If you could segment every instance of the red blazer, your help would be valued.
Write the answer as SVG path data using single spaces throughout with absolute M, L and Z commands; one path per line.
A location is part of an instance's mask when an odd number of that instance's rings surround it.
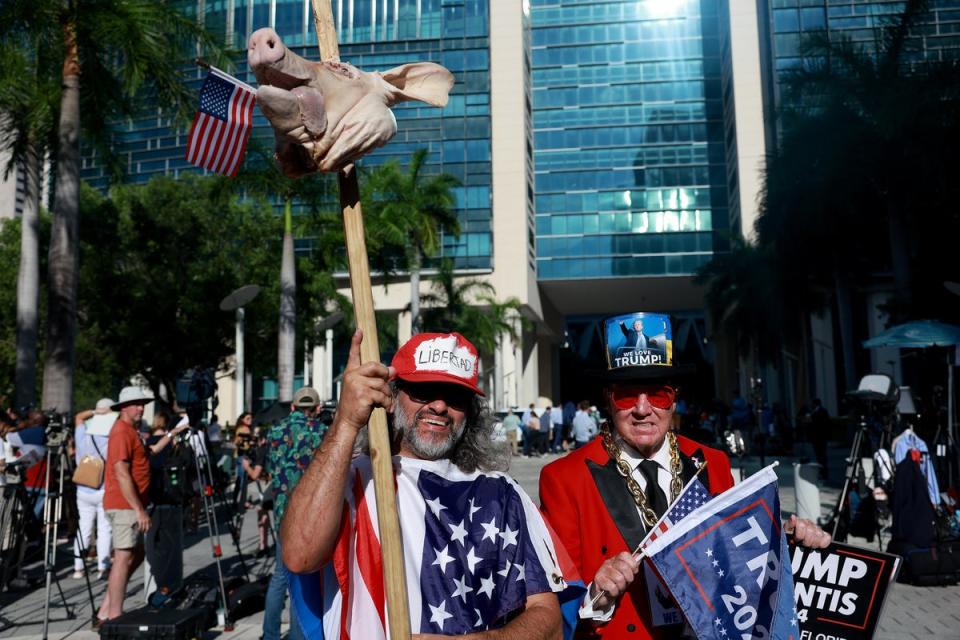
M 546 466 L 541 472 L 539 490 L 542 512 L 561 540 L 585 582 L 590 583 L 603 561 L 621 552 L 635 549 L 647 531 L 623 479 L 603 447 L 599 436 L 589 444 Z M 576 633 L 576 638 L 667 638 L 676 628 L 650 626 L 650 613 L 643 569 L 617 605 L 612 620 L 599 624 L 580 620 Z M 680 435 L 678 439 L 685 483 L 697 470 L 692 458 L 709 462 L 705 476 L 701 475 L 701 481 L 713 496 L 733 486 L 730 462 L 722 451 L 703 446 Z

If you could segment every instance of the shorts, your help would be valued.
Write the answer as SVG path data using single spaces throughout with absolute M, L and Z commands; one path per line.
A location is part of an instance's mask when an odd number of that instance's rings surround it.
M 113 534 L 112 539 L 114 548 L 123 550 L 136 548 L 143 545 L 143 534 L 139 529 L 139 525 L 135 510 L 130 509 L 126 510 L 114 509 L 108 509 L 105 514 L 111 525 Z

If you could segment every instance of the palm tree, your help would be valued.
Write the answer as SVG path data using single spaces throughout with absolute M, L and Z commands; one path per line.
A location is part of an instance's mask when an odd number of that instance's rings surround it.
M 411 299 L 410 306 L 412 333 L 420 332 L 420 276 L 423 259 L 433 255 L 439 250 L 443 229 L 459 237 L 459 223 L 453 207 L 455 202 L 452 190 L 460 184 L 456 177 L 445 173 L 426 175 L 424 171 L 428 150 L 420 149 L 414 152 L 406 172 L 402 171 L 398 163 L 391 160 L 373 169 L 365 183 L 364 206 L 370 217 L 369 227 L 388 243 L 404 247 L 407 266 L 410 274 Z
M 296 300 L 297 288 L 292 208 L 294 200 L 323 227 L 340 228 L 324 210 L 335 201 L 331 177 L 323 174 L 314 174 L 295 179 L 288 178 L 280 172 L 272 156 L 272 152 L 255 142 L 251 147 L 250 158 L 235 180 L 223 180 L 223 186 L 237 192 L 282 199 L 284 206 L 284 230 L 281 260 L 277 367 L 278 399 L 284 401 L 292 399 L 295 370 L 297 307 Z
M 423 315 L 424 330 L 443 332 L 456 331 L 467 337 L 478 349 L 483 370 L 490 370 L 497 349 L 505 334 L 515 341 L 519 338 L 518 330 L 527 330 L 531 324 L 520 312 L 523 306 L 519 299 L 512 297 L 502 301 L 497 299 L 495 288 L 489 282 L 473 278 L 456 280 L 452 260 L 444 259 L 440 263 L 437 275 L 432 284 L 431 290 L 420 298 L 426 308 Z
M 57 88 L 39 72 L 44 61 L 40 52 L 32 51 L 37 57 L 29 61 L 25 49 L 12 42 L 5 42 L 0 45 L 0 123 L 0 147 L 10 153 L 10 162 L 3 168 L 6 179 L 20 166 L 25 172 L 25 198 L 21 222 L 20 260 L 17 284 L 17 316 L 15 402 L 18 407 L 35 405 L 37 382 L 37 346 L 39 319 L 38 309 L 40 276 L 39 241 L 40 185 L 41 161 L 49 147 Z
M 109 123 L 137 112 L 140 96 L 150 96 L 143 102 L 168 108 L 172 113 L 184 114 L 193 99 L 183 80 L 182 69 L 198 44 L 220 59 L 217 42 L 193 19 L 181 14 L 168 4 L 144 0 L 6 0 L 0 9 L 0 41 L 13 41 L 36 52 L 56 52 L 59 65 L 40 69 L 41 73 L 60 75 L 59 111 L 56 130 L 54 203 L 48 266 L 48 314 L 42 402 L 44 407 L 69 412 L 73 407 L 73 374 L 76 326 L 78 266 L 79 148 L 81 127 L 89 137 L 89 142 L 109 160 Z
M 896 296 L 894 312 L 911 312 L 916 265 L 911 256 L 917 253 L 919 222 L 928 211 L 953 207 L 952 200 L 943 200 L 942 188 L 952 184 L 956 173 L 946 171 L 938 147 L 947 146 L 945 135 L 956 127 L 960 67 L 952 63 L 914 62 L 911 39 L 920 37 L 914 30 L 921 28 L 920 19 L 928 12 L 927 0 L 907 0 L 902 14 L 878 31 L 878 38 L 870 45 L 855 44 L 849 37 L 823 34 L 810 37 L 803 45 L 806 58 L 820 62 L 795 71 L 787 84 L 789 101 L 797 107 L 783 115 L 786 129 L 807 127 L 811 117 L 839 133 L 846 142 L 840 149 L 834 148 L 834 138 L 824 135 L 819 136 L 836 158 L 836 167 L 863 188 L 862 198 L 842 204 L 859 216 L 859 224 L 869 225 L 881 215 L 885 220 L 886 259 L 892 271 Z M 920 203 L 933 197 L 929 207 Z

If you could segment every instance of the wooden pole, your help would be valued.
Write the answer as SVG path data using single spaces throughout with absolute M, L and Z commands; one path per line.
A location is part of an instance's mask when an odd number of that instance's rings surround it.
M 387 606 L 388 627 L 391 640 L 407 640 L 411 635 L 403 555 L 386 413 L 381 407 L 372 412 L 368 426 L 370 450 L 376 499 Z M 343 171 L 338 172 L 339 193 L 343 219 L 353 302 L 357 325 L 362 330 L 361 361 L 380 361 L 380 355 L 369 270 L 369 265 L 356 169 L 347 174 Z M 321 60 L 339 61 L 339 50 L 330 0 L 312 0 Z

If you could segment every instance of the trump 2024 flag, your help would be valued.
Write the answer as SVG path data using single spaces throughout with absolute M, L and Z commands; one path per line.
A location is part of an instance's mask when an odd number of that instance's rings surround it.
M 565 634 L 572 635 L 580 600 L 585 590 L 574 565 L 531 500 L 510 477 L 498 472 L 463 472 L 448 460 L 430 461 L 395 456 L 396 483 L 411 629 L 415 633 L 457 635 L 499 629 L 522 608 L 530 595 L 556 592 L 564 615 Z M 319 573 L 289 576 L 292 602 L 304 637 L 344 640 L 382 640 L 389 638 L 376 504 L 370 459 L 363 455 L 354 461 L 342 509 L 341 526 L 332 557 Z
M 794 588 L 786 540 L 781 524 L 776 475 L 771 465 L 692 512 L 648 545 L 645 552 L 682 610 L 685 617 L 700 639 L 737 640 L 767 639 L 798 640 L 799 632 L 794 601 Z
M 185 159 L 195 165 L 223 175 L 235 176 L 243 158 L 252 127 L 253 109 L 256 99 L 256 91 L 248 85 L 212 67 L 200 92 L 200 105 L 190 129 Z

